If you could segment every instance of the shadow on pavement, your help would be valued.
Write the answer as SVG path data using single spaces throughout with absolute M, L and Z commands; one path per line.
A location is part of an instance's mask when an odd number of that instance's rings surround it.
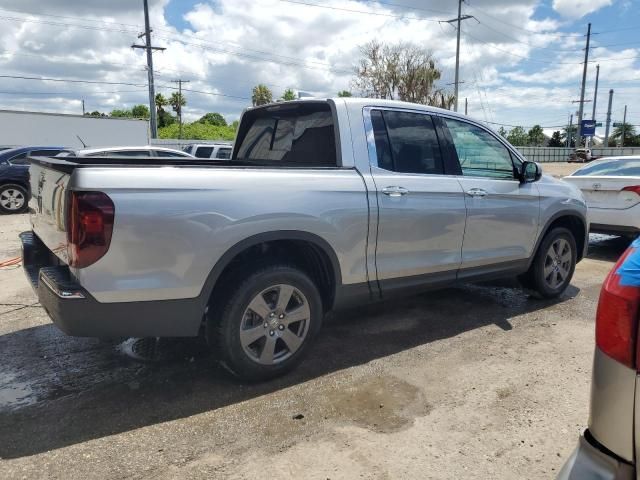
M 543 301 L 530 298 L 518 288 L 468 285 L 433 293 L 371 305 L 330 315 L 308 356 L 298 369 L 283 378 L 260 384 L 242 384 L 232 379 L 216 365 L 204 344 L 199 339 L 169 340 L 163 343 L 161 359 L 154 363 L 135 362 L 119 351 L 116 345 L 88 339 L 66 337 L 52 325 L 44 325 L 0 336 L 0 361 L 4 378 L 0 374 L 0 458 L 15 458 L 31 455 L 216 409 L 282 389 L 317 377 L 468 331 L 493 324 L 505 331 L 511 330 L 510 318 L 547 307 L 576 296 L 579 290 L 571 286 L 560 300 Z
M 632 240 L 625 237 L 619 237 L 597 234 L 590 234 L 587 257 L 591 259 L 598 260 L 616 262 L 620 256 L 627 248 L 630 244 Z

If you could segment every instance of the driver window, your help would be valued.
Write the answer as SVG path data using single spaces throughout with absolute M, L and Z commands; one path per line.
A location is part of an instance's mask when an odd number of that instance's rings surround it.
M 488 132 L 477 126 L 468 123 L 446 118 L 445 122 L 451 134 L 463 175 L 513 180 L 516 176 L 511 156 L 507 148 Z

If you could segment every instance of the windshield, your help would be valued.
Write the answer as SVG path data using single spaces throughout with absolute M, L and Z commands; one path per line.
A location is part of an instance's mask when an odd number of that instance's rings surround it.
M 315 167 L 337 166 L 333 117 L 329 105 L 325 103 L 310 103 L 308 104 L 286 104 L 249 111 L 244 116 L 242 129 L 238 138 L 239 144 L 236 160 L 255 164 Z
M 633 159 L 617 159 L 591 164 L 576 171 L 570 176 L 640 176 L 640 158 L 635 158 Z

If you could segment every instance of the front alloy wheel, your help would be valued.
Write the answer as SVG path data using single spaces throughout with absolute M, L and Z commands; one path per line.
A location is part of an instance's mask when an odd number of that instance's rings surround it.
M 20 212 L 25 208 L 27 201 L 26 191 L 20 187 L 12 185 L 8 185 L 0 188 L 0 210 L 6 213 L 16 213 Z
M 544 280 L 550 289 L 556 289 L 565 282 L 571 273 L 573 260 L 571 247 L 568 241 L 561 237 L 553 241 L 547 252 L 545 260 L 543 272 Z

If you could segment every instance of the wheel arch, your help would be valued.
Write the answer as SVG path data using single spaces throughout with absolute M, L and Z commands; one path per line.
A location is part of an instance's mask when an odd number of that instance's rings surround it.
M 571 231 L 576 242 L 577 251 L 576 253 L 578 262 L 584 258 L 588 244 L 587 235 L 588 235 L 587 222 L 585 218 L 577 212 L 570 210 L 560 211 L 549 218 L 539 234 L 529 262 L 530 267 L 545 236 L 554 228 L 559 227 L 564 227 Z
M 247 262 L 260 261 L 260 255 L 270 251 L 275 252 L 274 261 L 281 260 L 299 266 L 317 282 L 320 289 L 325 311 L 331 310 L 337 291 L 342 284 L 342 277 L 339 261 L 334 249 L 326 240 L 315 234 L 307 232 L 294 230 L 279 230 L 257 234 L 242 240 L 227 250 L 216 263 L 207 278 L 200 297 L 204 305 L 208 303 L 216 291 L 223 286 L 221 281 L 234 270 L 234 266 Z

